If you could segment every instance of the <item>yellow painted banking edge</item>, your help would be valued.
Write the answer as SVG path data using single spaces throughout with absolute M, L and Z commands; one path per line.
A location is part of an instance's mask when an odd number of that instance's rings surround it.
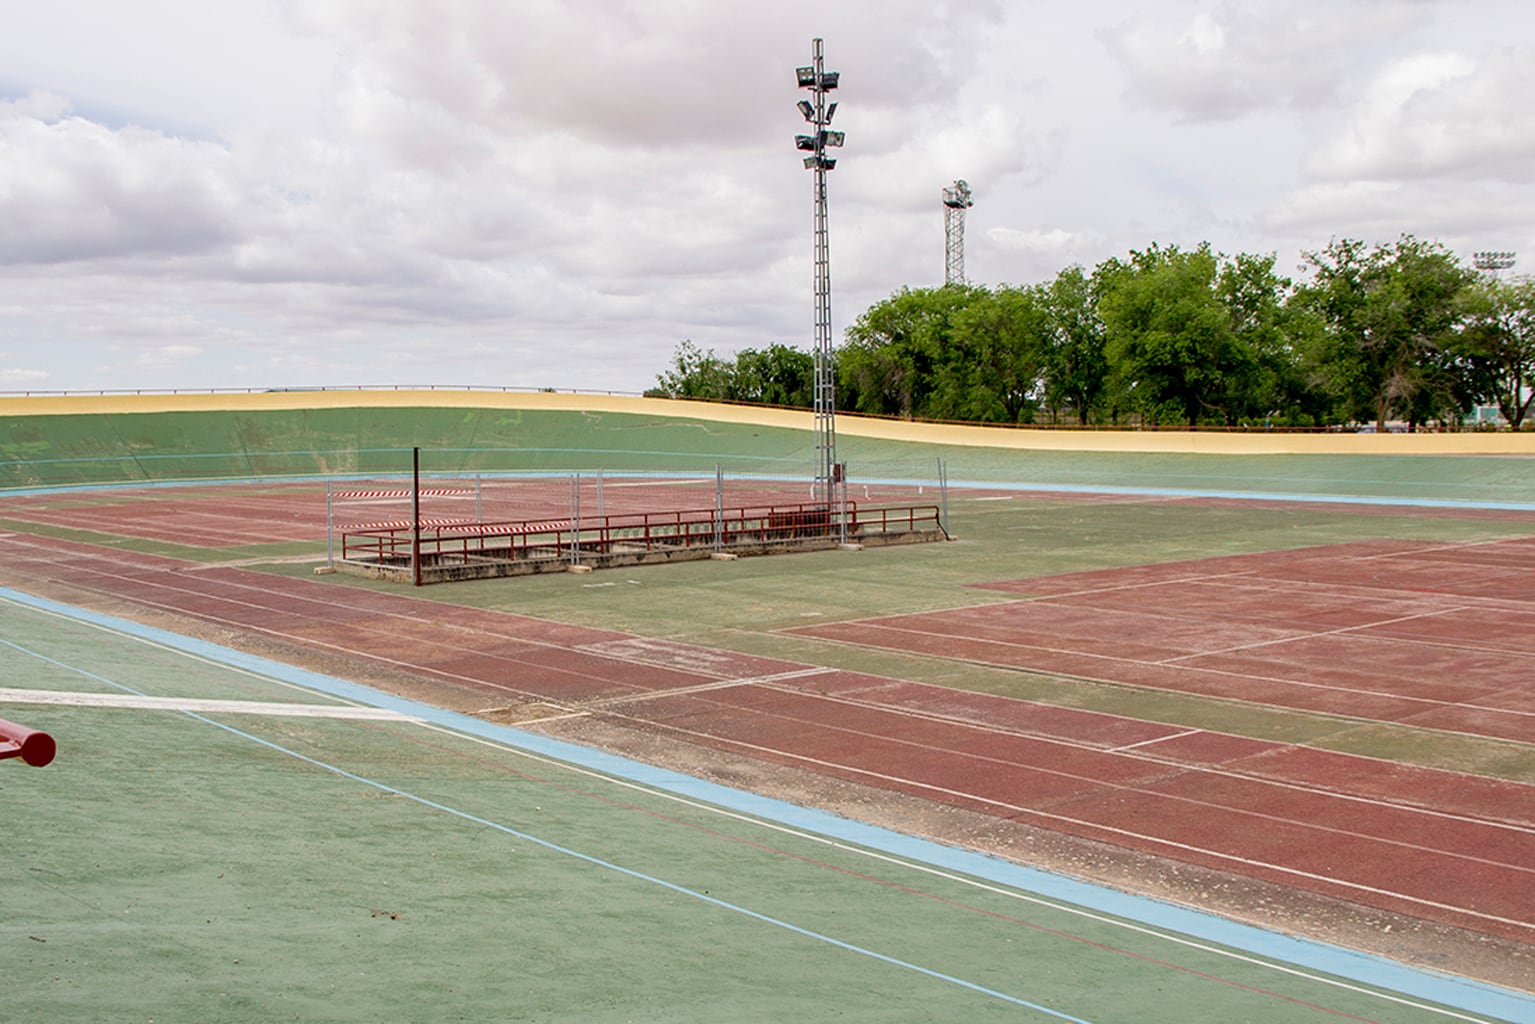
M 921 423 L 869 418 L 839 412 L 836 422 L 838 434 L 896 441 L 1022 450 L 1229 454 L 1432 455 L 1490 455 L 1535 456 L 1535 432 L 1383 433 L 1290 433 L 1262 431 L 1105 431 L 1015 428 Z M 187 412 L 244 412 L 377 407 L 477 408 L 625 413 L 803 430 L 814 429 L 810 411 L 649 398 L 565 393 L 425 390 L 334 390 L 210 393 L 15 396 L 0 398 L 0 417 Z

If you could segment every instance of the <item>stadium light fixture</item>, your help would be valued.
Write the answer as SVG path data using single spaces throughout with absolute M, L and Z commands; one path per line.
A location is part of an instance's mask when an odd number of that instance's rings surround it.
M 1473 262 L 1477 269 L 1492 273 L 1495 277 L 1498 272 L 1511 268 L 1516 261 L 1516 253 L 1512 251 L 1479 251 L 1473 254 Z
M 840 85 L 840 73 L 824 70 L 822 38 L 813 39 L 813 65 L 795 68 L 798 86 L 810 90 L 811 98 L 798 100 L 796 106 L 815 131 L 795 136 L 796 149 L 809 154 L 802 159 L 804 167 L 814 172 L 814 265 L 815 317 L 813 402 L 816 439 L 816 463 L 813 496 L 830 514 L 837 494 L 846 494 L 841 465 L 836 460 L 834 413 L 834 363 L 832 336 L 826 173 L 836 167 L 836 159 L 827 155 L 827 149 L 841 147 L 845 140 L 845 132 L 827 130 L 838 104 L 827 101 L 827 94 Z M 840 540 L 846 542 L 846 516 L 839 514 L 837 518 Z

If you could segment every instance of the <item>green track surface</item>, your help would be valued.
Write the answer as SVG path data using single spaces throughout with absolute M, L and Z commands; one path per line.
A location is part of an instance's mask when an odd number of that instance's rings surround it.
M 1315 1008 L 1392 1022 L 1445 1021 L 1440 1014 L 1342 986 L 1027 898 L 1023 893 L 880 857 L 424 725 L 154 710 L 29 707 L 27 721 L 60 737 L 60 759 L 44 770 L 4 767 L 0 779 L 7 828 L 0 834 L 0 965 L 7 1019 L 133 1021 L 911 1021 L 1060 1020 L 1026 1003 L 1088 1021 L 1201 1022 L 1337 1020 Z M 0 604 L 0 636 L 28 638 L 0 648 L 4 676 L 36 689 L 332 704 L 331 698 L 7 603 Z
M 1014 998 L 1094 1021 L 1333 1021 L 1308 1003 L 1371 1020 L 1411 1022 L 1446 1018 L 1190 947 L 845 849 L 440 730 L 412 724 L 3 704 L 0 711 L 60 738 L 60 759 L 42 771 L 0 763 L 0 1019 L 204 1021 L 783 1021 L 1054 1020 Z M 1535 746 L 853 647 L 783 633 L 793 626 L 992 602 L 1012 598 L 971 584 L 1073 571 L 1384 538 L 1463 542 L 1535 535 L 1534 519 L 1428 508 L 1174 501 L 1162 496 L 1102 498 L 1006 492 L 950 496 L 953 543 L 439 585 L 416 596 L 872 673 L 1527 782 L 1535 779 Z M 679 417 L 535 410 L 366 408 L 283 412 L 31 416 L 0 421 L 0 489 L 262 478 L 404 475 L 417 445 L 428 473 L 732 473 L 804 477 L 813 446 L 809 432 Z M 1535 463 L 1522 457 L 1137 455 L 988 449 L 844 438 L 838 446 L 854 480 L 895 479 L 930 488 L 940 457 L 955 483 L 1535 504 Z M 331 704 L 330 697 L 0 602 L 0 670 L 5 686 Z M 321 541 L 211 549 L 28 523 L 17 505 L 0 528 L 311 578 Z M 49 503 L 119 501 L 118 494 L 89 490 L 51 495 Z M 330 585 L 389 588 L 387 584 L 327 575 Z
M 813 435 L 807 430 L 724 423 L 700 416 L 542 410 L 367 407 L 286 411 L 144 413 L 14 416 L 0 420 L 0 489 L 79 484 L 302 476 L 400 474 L 408 472 L 411 447 L 424 449 L 425 468 L 433 472 L 710 471 L 718 464 L 729 472 L 804 475 L 813 460 Z M 837 450 L 855 481 L 887 477 L 933 481 L 938 458 L 946 460 L 950 480 L 1078 487 L 1106 486 L 1238 492 L 1535 503 L 1535 463 L 1525 458 L 1500 456 L 1222 455 L 1037 451 L 907 443 L 844 435 Z

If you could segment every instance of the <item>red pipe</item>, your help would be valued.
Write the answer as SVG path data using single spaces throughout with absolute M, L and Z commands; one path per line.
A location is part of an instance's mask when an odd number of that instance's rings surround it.
M 38 767 L 46 766 L 55 758 L 57 744 L 51 735 L 0 718 L 0 760 L 19 756 L 28 765 Z

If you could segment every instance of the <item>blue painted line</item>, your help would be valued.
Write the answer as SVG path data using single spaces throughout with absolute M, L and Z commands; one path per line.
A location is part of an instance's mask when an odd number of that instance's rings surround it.
M 183 712 L 188 716 L 342 777 L 412 801 L 424 806 L 492 829 L 563 855 L 679 894 L 838 948 L 1076 1024 L 1092 1023 L 1044 1005 L 826 935 L 652 875 L 614 863 L 474 814 L 351 772 L 193 712 Z
M 237 668 L 363 704 L 392 710 L 450 729 L 753 816 L 1124 919 L 1253 954 L 1257 956 L 1477 1014 L 1515 1022 L 1535 1021 L 1535 995 L 1399 963 L 1380 956 L 1274 932 L 1150 898 L 1128 894 L 978 853 L 955 848 L 739 790 L 583 746 L 487 722 L 318 673 L 149 626 L 0 587 L 0 599 L 105 628 Z
M 1149 487 L 1103 484 L 1075 484 L 1037 481 L 949 480 L 949 488 L 1071 494 L 1192 498 L 1363 506 L 1535 512 L 1535 502 L 1336 493 Z M 219 484 L 310 483 L 328 480 L 368 480 L 408 478 L 408 474 L 383 471 L 373 473 L 211 477 L 37 486 L 0 490 L 0 496 L 36 496 L 59 493 L 189 487 Z M 616 477 L 669 479 L 687 470 L 568 470 L 511 471 L 467 470 L 459 472 L 435 471 L 423 477 L 462 479 L 470 475 L 498 479 L 564 479 L 579 473 L 586 477 L 602 471 Z M 932 478 L 871 477 L 857 481 L 858 485 L 920 487 L 938 494 L 938 486 Z M 651 454 L 737 462 L 748 460 L 783 462 L 783 457 L 718 455 L 656 452 Z M 575 452 L 575 449 L 527 449 L 523 452 Z M 809 485 L 809 481 L 763 475 L 767 479 L 782 479 Z M 711 467 L 699 466 L 697 472 Z
M 948 484 L 952 488 L 1076 494 L 1158 497 L 1173 497 L 1372 506 L 1535 512 L 1535 503 L 1465 499 L 1441 499 L 1425 497 L 1315 493 L 1139 487 L 1106 485 L 1080 485 L 1038 482 L 952 481 Z M 932 481 L 880 481 L 889 484 L 934 487 Z
M 1076 1024 L 1093 1023 L 1044 1005 L 882 953 L 771 916 L 649 874 L 583 852 L 347 770 L 195 712 L 183 710 L 180 714 L 336 775 L 539 846 L 545 849 L 688 897 L 761 922 L 860 955 Z M 2 638 L 0 644 L 57 667 L 136 696 L 148 696 L 135 688 Z

